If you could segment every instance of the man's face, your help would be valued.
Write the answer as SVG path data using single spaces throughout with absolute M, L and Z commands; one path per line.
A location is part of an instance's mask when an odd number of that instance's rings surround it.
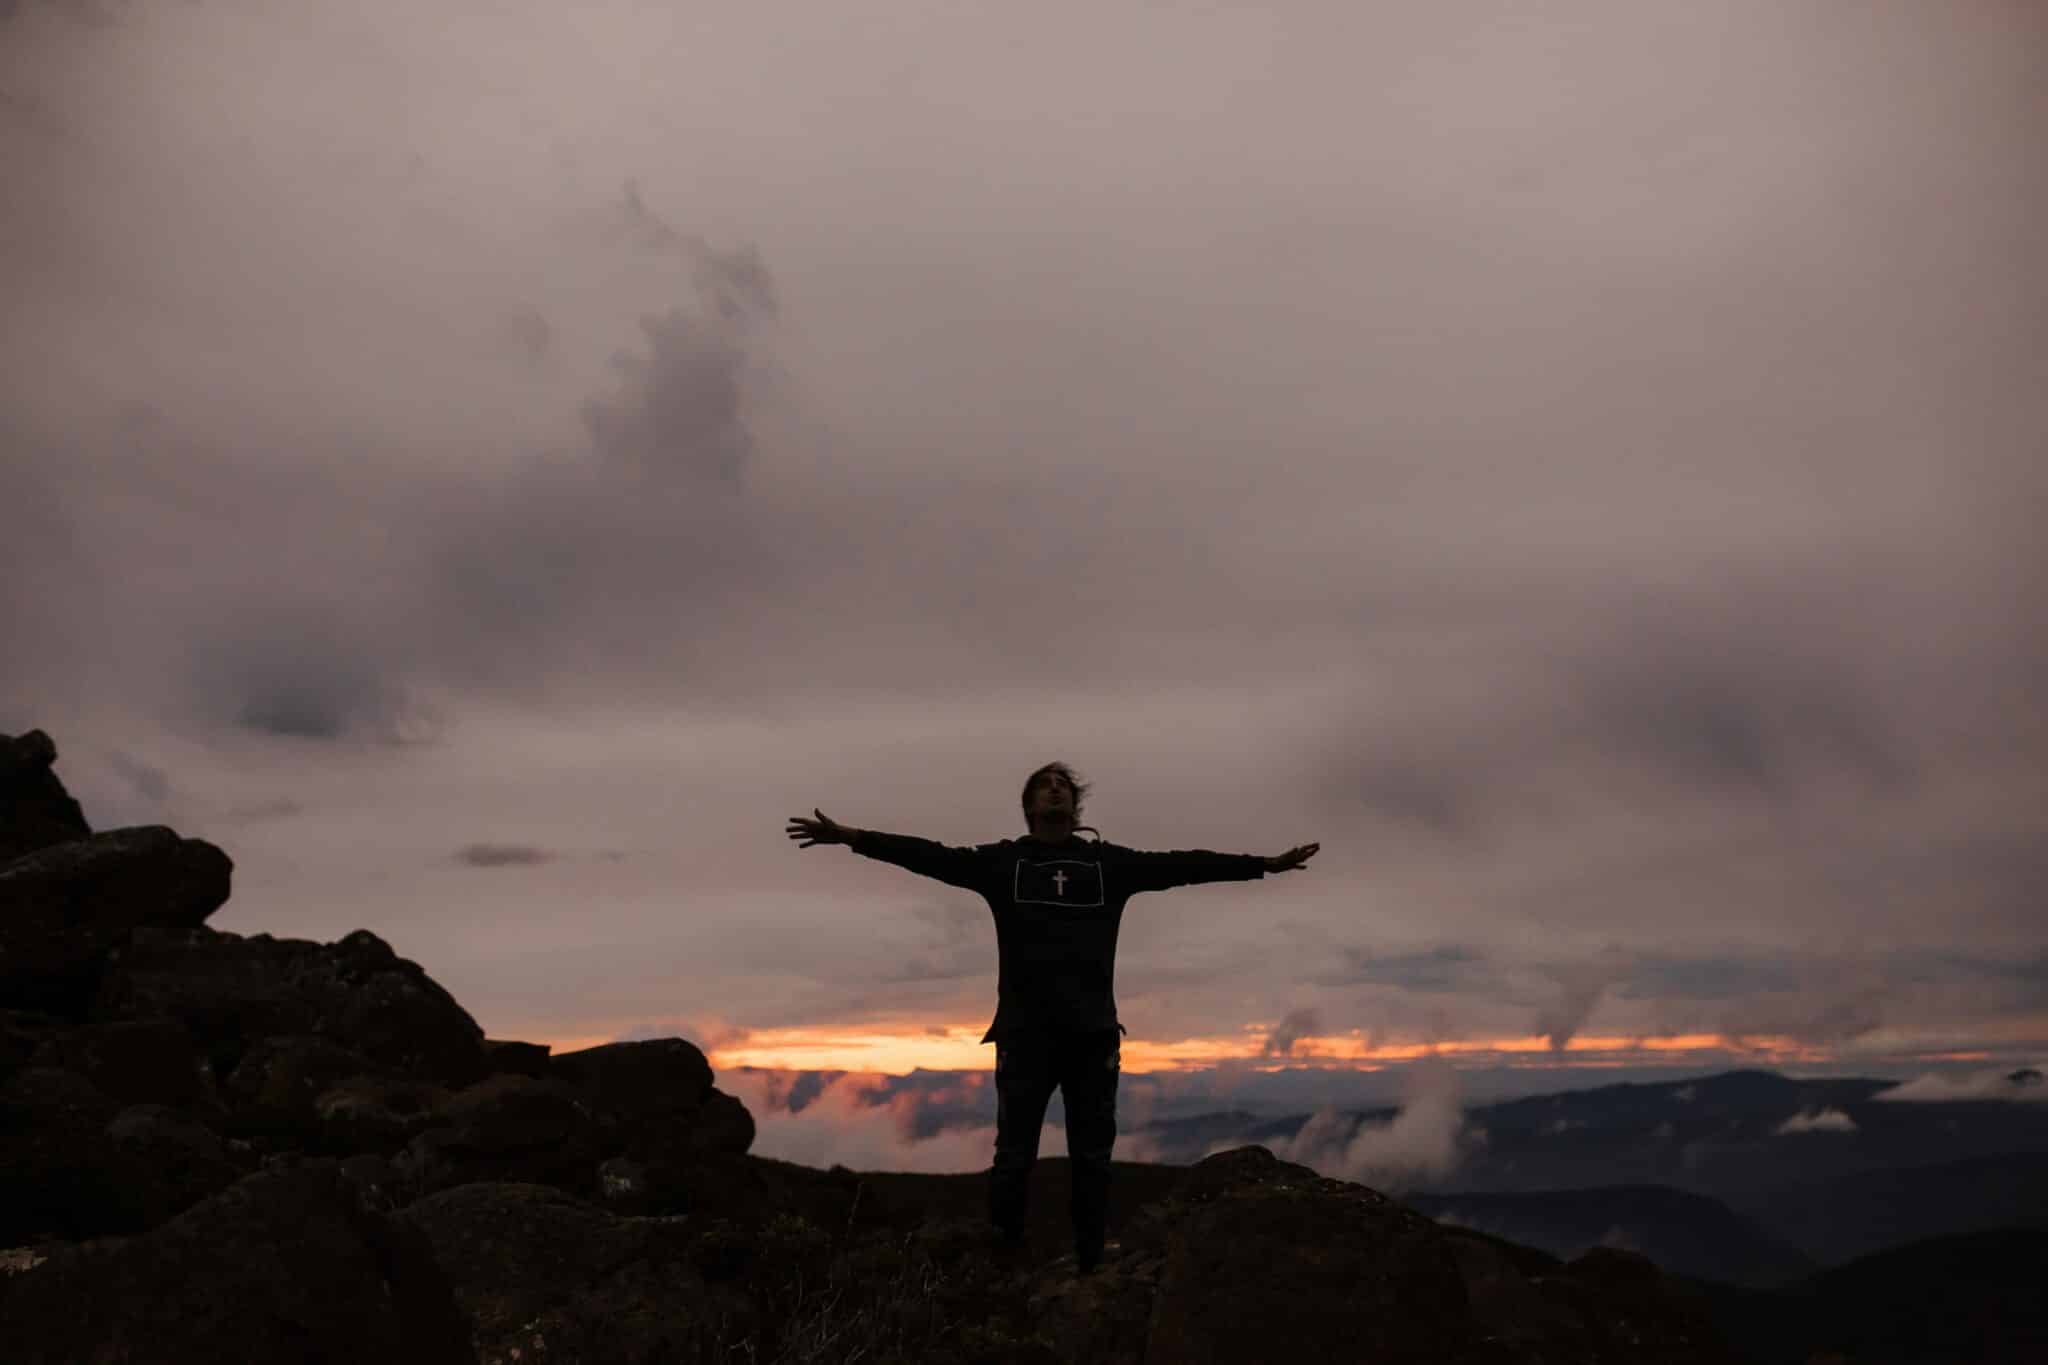
M 1053 813 L 1072 814 L 1074 810 L 1073 793 L 1071 788 L 1063 778 L 1056 773 L 1040 775 L 1033 780 L 1029 806 L 1030 814 L 1043 815 Z

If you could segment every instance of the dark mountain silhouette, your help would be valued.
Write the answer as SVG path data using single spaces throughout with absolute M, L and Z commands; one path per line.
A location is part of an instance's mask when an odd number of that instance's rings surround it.
M 1867 1256 L 1891 1245 L 2017 1225 L 2048 1229 L 2048 1153 L 2032 1151 L 1848 1174 L 1773 1188 L 1742 1197 L 1741 1208 L 1825 1265 Z
M 1674 1274 L 1757 1287 L 1780 1285 L 1812 1273 L 1817 1267 L 1812 1259 L 1715 1199 L 1662 1186 L 1617 1186 L 1592 1189 L 1509 1193 L 1405 1194 L 1402 1201 L 1439 1221 L 1473 1229 L 1570 1259 L 1600 1245 L 1638 1251 Z
M 1899 1083 L 1879 1078 L 1793 1079 L 1762 1071 L 1737 1071 L 1680 1082 L 1627 1083 L 1474 1106 L 1465 1113 L 1467 1125 L 1486 1137 L 1466 1149 L 1457 1170 L 1425 1187 L 1433 1192 L 1534 1190 L 1629 1184 L 1662 1184 L 1724 1198 L 1862 1170 L 2048 1150 L 2048 1104 L 1990 1101 L 1898 1102 L 1876 1098 Z M 1157 1120 L 1131 1131 L 1145 1135 L 1170 1162 L 1198 1160 L 1207 1144 L 1243 1140 L 1284 1145 L 1298 1134 L 1311 1116 L 1299 1113 L 1232 1124 L 1225 1114 Z M 1398 1111 L 1384 1108 L 1348 1110 L 1341 1115 L 1350 1124 L 1387 1122 Z M 1826 1115 L 1823 1126 L 1798 1132 L 1797 1122 Z
M 1990 1365 L 2037 1365 L 2048 1357 L 2048 1228 L 1994 1228 L 1913 1242 L 1835 1267 L 1773 1292 L 1710 1284 L 1695 1285 L 1730 1344 L 1756 1365 L 1811 1365 L 1818 1361 L 1852 1362 L 1856 1365 L 1954 1365 L 1957 1361 Z

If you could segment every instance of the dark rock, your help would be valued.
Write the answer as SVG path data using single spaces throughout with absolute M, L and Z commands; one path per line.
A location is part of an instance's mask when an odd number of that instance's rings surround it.
M 1551 1273 L 1561 1268 L 1554 1259 L 1486 1236 L 1455 1228 L 1446 1230 L 1463 1280 L 1479 1345 L 1508 1360 L 1591 1359 L 1594 1349 L 1579 1318 L 1536 1290 L 1525 1270 L 1530 1255 L 1538 1256 Z
M 619 1218 L 553 1188 L 520 1183 L 473 1183 L 422 1198 L 398 1216 L 427 1235 L 473 1325 L 476 1352 L 482 1360 L 653 1362 L 709 1359 L 720 1334 L 730 1342 L 758 1329 L 760 1324 L 745 1298 L 707 1284 L 696 1263 L 698 1232 L 681 1220 Z
M 256 1040 L 277 1035 L 317 1035 L 363 1055 L 379 1068 L 459 1087 L 485 1075 L 482 1029 L 418 964 L 399 957 L 375 935 L 360 930 L 331 945 L 262 935 L 247 937 L 200 928 L 180 930 L 141 929 L 110 957 L 93 1012 L 96 1019 L 171 1018 L 182 1021 L 204 1048 L 217 1075 L 229 1075 Z
M 761 1156 L 724 1153 L 700 1153 L 677 1159 L 639 1160 L 621 1155 L 601 1162 L 597 1171 L 597 1200 L 614 1213 L 632 1215 L 689 1216 L 741 1223 L 758 1222 L 779 1214 L 789 1214 L 821 1227 L 840 1229 L 881 1227 L 890 1222 L 874 1197 L 863 1198 L 863 1178 L 841 1166 L 829 1172 Z
M 1673 1365 L 1717 1365 L 1731 1357 L 1723 1334 L 1713 1325 L 1705 1304 L 1686 1289 L 1669 1281 L 1653 1263 L 1636 1253 L 1616 1248 L 1596 1247 L 1568 1264 L 1562 1274 L 1537 1276 L 1532 1283 L 1549 1301 L 1578 1318 L 1582 1359 L 1621 1365 L 1639 1361 Z
M 710 1153 L 741 1154 L 749 1150 L 756 1135 L 756 1124 L 740 1099 L 713 1088 L 695 1110 L 682 1114 L 652 1115 L 621 1123 L 614 1119 L 619 1149 L 627 1156 L 649 1161 L 678 1160 L 693 1154 Z
M 519 1074 L 541 1079 L 549 1077 L 550 1045 L 519 1041 L 485 1039 L 484 1046 L 487 1066 L 490 1074 Z
M 0 1007 L 41 1009 L 69 1015 L 80 1013 L 92 999 L 108 953 L 139 928 L 193 928 L 228 900 L 233 863 L 212 843 L 182 838 L 165 826 L 120 829 L 39 849 L 0 867 Z
M 429 1082 L 372 1075 L 360 1075 L 348 1078 L 320 1094 L 313 1104 L 323 1149 L 338 1152 L 395 1152 L 436 1123 L 436 1111 L 450 1099 L 450 1092 Z
M 254 1164 L 227 1150 L 218 1134 L 196 1115 L 161 1105 L 123 1106 L 75 1073 L 40 1066 L 20 1072 L 0 1088 L 0 1230 L 0 1246 L 40 1237 L 76 1238 L 146 1230 L 226 1187 Z
M 413 1227 L 368 1210 L 332 1161 L 259 1171 L 144 1236 L 89 1243 L 57 1252 L 13 1281 L 0 1304 L 0 1337 L 12 1365 L 69 1365 L 82 1361 L 148 1361 L 165 1365 L 230 1361 L 352 1362 L 379 1360 L 419 1365 L 474 1361 L 466 1324 L 426 1239 Z
M 47 1042 L 60 1036 L 75 1025 L 59 1016 L 40 1011 L 0 1009 L 0 1082 L 31 1063 Z
M 121 1156 L 105 1130 L 119 1112 L 119 1105 L 77 1073 L 51 1068 L 26 1068 L 0 1084 L 0 1216 L 0 1245 L 12 1246 L 43 1237 L 74 1239 L 109 1232 L 138 1230 L 145 1225 L 143 1214 L 130 1203 L 118 1168 Z
M 1185 1183 L 1194 1199 L 1173 1212 L 1144 1357 L 1197 1363 L 1265 1359 L 1366 1359 L 1391 1362 L 1435 1362 L 1458 1358 L 1476 1346 L 1463 1275 L 1442 1231 L 1428 1219 L 1363 1186 L 1326 1179 L 1276 1160 L 1261 1147 L 1212 1156 L 1192 1169 Z
M 457 1093 L 439 1108 L 438 1118 L 463 1132 L 469 1145 L 483 1152 L 508 1152 L 540 1146 L 557 1146 L 577 1141 L 591 1130 L 590 1116 L 573 1089 L 562 1083 L 514 1075 L 500 1075 L 484 1080 Z
M 60 1067 L 83 1074 L 108 1095 L 124 1103 L 187 1106 L 218 1114 L 221 1104 L 213 1078 L 189 1029 L 175 1019 L 160 1018 L 87 1023 L 47 1037 L 34 1055 L 33 1065 Z
M 1237 1193 L 1249 1187 L 1273 1184 L 1298 1187 L 1322 1178 L 1310 1167 L 1280 1160 L 1265 1146 L 1247 1145 L 1214 1154 L 1188 1167 L 1174 1188 L 1172 1198 L 1184 1205 L 1198 1205 L 1223 1195 Z
M 126 1178 L 125 1206 L 137 1211 L 142 1227 L 152 1227 L 229 1187 L 251 1171 L 251 1162 L 233 1160 L 219 1135 L 192 1116 L 165 1105 L 145 1104 L 125 1107 L 107 1126 L 106 1135 L 124 1158 L 117 1171 Z
M 379 1153 L 361 1153 L 339 1160 L 340 1173 L 355 1186 L 367 1206 L 380 1212 L 396 1211 L 413 1202 L 419 1192 L 397 1168 L 391 1159 Z
M 39 729 L 14 737 L 0 736 L 0 866 L 20 856 L 52 845 L 90 837 L 91 831 L 76 800 L 69 795 L 52 769 L 58 752 L 50 736 Z
M 375 1070 L 375 1064 L 362 1054 L 316 1034 L 289 1034 L 256 1039 L 227 1078 L 226 1089 L 234 1106 L 231 1130 L 238 1135 L 285 1135 L 301 1142 L 318 1139 L 321 1130 L 314 1102 L 337 1083 Z
M 413 1139 L 397 1163 L 428 1192 L 479 1181 L 548 1184 L 585 1196 L 595 1194 L 597 1164 L 602 1155 L 599 1130 L 575 1090 L 560 1081 L 542 1081 L 518 1075 L 500 1075 L 487 1079 L 451 1097 L 433 1114 L 433 1125 Z
M 701 1049 L 679 1037 L 611 1043 L 551 1057 L 551 1075 L 570 1081 L 586 1094 L 594 1111 L 623 1120 L 692 1112 L 703 1103 L 712 1090 L 713 1072 Z

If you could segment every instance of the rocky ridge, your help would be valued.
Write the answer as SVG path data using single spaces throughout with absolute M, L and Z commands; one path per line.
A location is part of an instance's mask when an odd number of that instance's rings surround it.
M 676 1037 L 555 1053 L 542 1044 L 493 1039 L 422 968 L 364 929 L 329 943 L 219 932 L 205 922 L 229 897 L 233 863 L 220 848 L 160 826 L 93 832 L 55 774 L 56 745 L 37 730 L 0 740 L 0 1336 L 11 1362 L 133 1361 L 688 1362 L 700 1361 L 1221 1362 L 1307 1359 L 1436 1362 L 1724 1362 L 1732 1359 L 1694 1297 L 1638 1255 L 1602 1249 L 1572 1262 L 1438 1223 L 1362 1185 L 1326 1179 L 1252 1145 L 1120 1183 L 1109 1260 L 1085 1278 L 1061 1252 L 1060 1161 L 1041 1162 L 1036 1243 L 1016 1262 L 990 1248 L 973 1181 L 809 1168 L 750 1154 L 755 1123 L 693 1043 Z

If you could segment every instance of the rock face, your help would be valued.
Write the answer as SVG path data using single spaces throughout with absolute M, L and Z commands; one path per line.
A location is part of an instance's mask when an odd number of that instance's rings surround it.
M 328 943 L 219 932 L 204 923 L 229 895 L 231 863 L 213 846 L 157 826 L 93 834 L 56 777 L 48 736 L 0 737 L 0 1348 L 5 1361 L 503 1362 L 907 1359 L 1073 1365 L 1285 1359 L 1480 1362 L 1718 1362 L 1727 1358 L 1654 1265 L 1616 1252 L 1565 1266 L 1535 1251 L 1445 1228 L 1363 1186 L 1327 1180 L 1254 1147 L 1209 1157 L 1133 1213 L 1111 1208 L 1122 1251 L 1086 1280 L 1040 1256 L 1007 1267 L 989 1252 L 985 1228 L 842 1168 L 821 1171 L 750 1154 L 756 1125 L 694 1044 L 677 1038 L 614 1043 L 553 1057 L 544 1045 L 491 1038 L 422 968 L 364 929 Z
M 1185 1214 L 1164 1237 L 1164 1262 L 1150 1320 L 1148 1348 L 1191 1364 L 1245 1360 L 1265 1351 L 1287 1359 L 1333 1359 L 1349 1353 L 1386 1362 L 1431 1361 L 1468 1344 L 1469 1305 L 1456 1258 L 1437 1225 L 1362 1186 L 1323 1179 L 1308 1168 L 1278 1161 L 1259 1146 L 1219 1155 L 1191 1171 Z
M 199 925 L 228 898 L 232 864 L 220 849 L 204 841 L 182 839 L 167 827 L 149 826 L 111 831 L 37 849 L 0 867 L 0 1007 L 40 1009 L 75 1015 L 89 1004 L 109 952 L 140 927 L 182 928 Z
M 454 1365 L 475 1360 L 468 1325 L 425 1238 L 415 1227 L 367 1210 L 334 1162 L 259 1172 L 144 1235 L 58 1250 L 27 1273 L 13 1278 L 0 1301 L 0 1336 L 16 1365 L 70 1365 L 83 1361 L 397 1361 Z
M 37 729 L 17 737 L 0 736 L 0 865 L 40 848 L 88 837 L 92 833 L 77 802 L 65 790 L 52 769 L 58 752 L 50 736 Z

